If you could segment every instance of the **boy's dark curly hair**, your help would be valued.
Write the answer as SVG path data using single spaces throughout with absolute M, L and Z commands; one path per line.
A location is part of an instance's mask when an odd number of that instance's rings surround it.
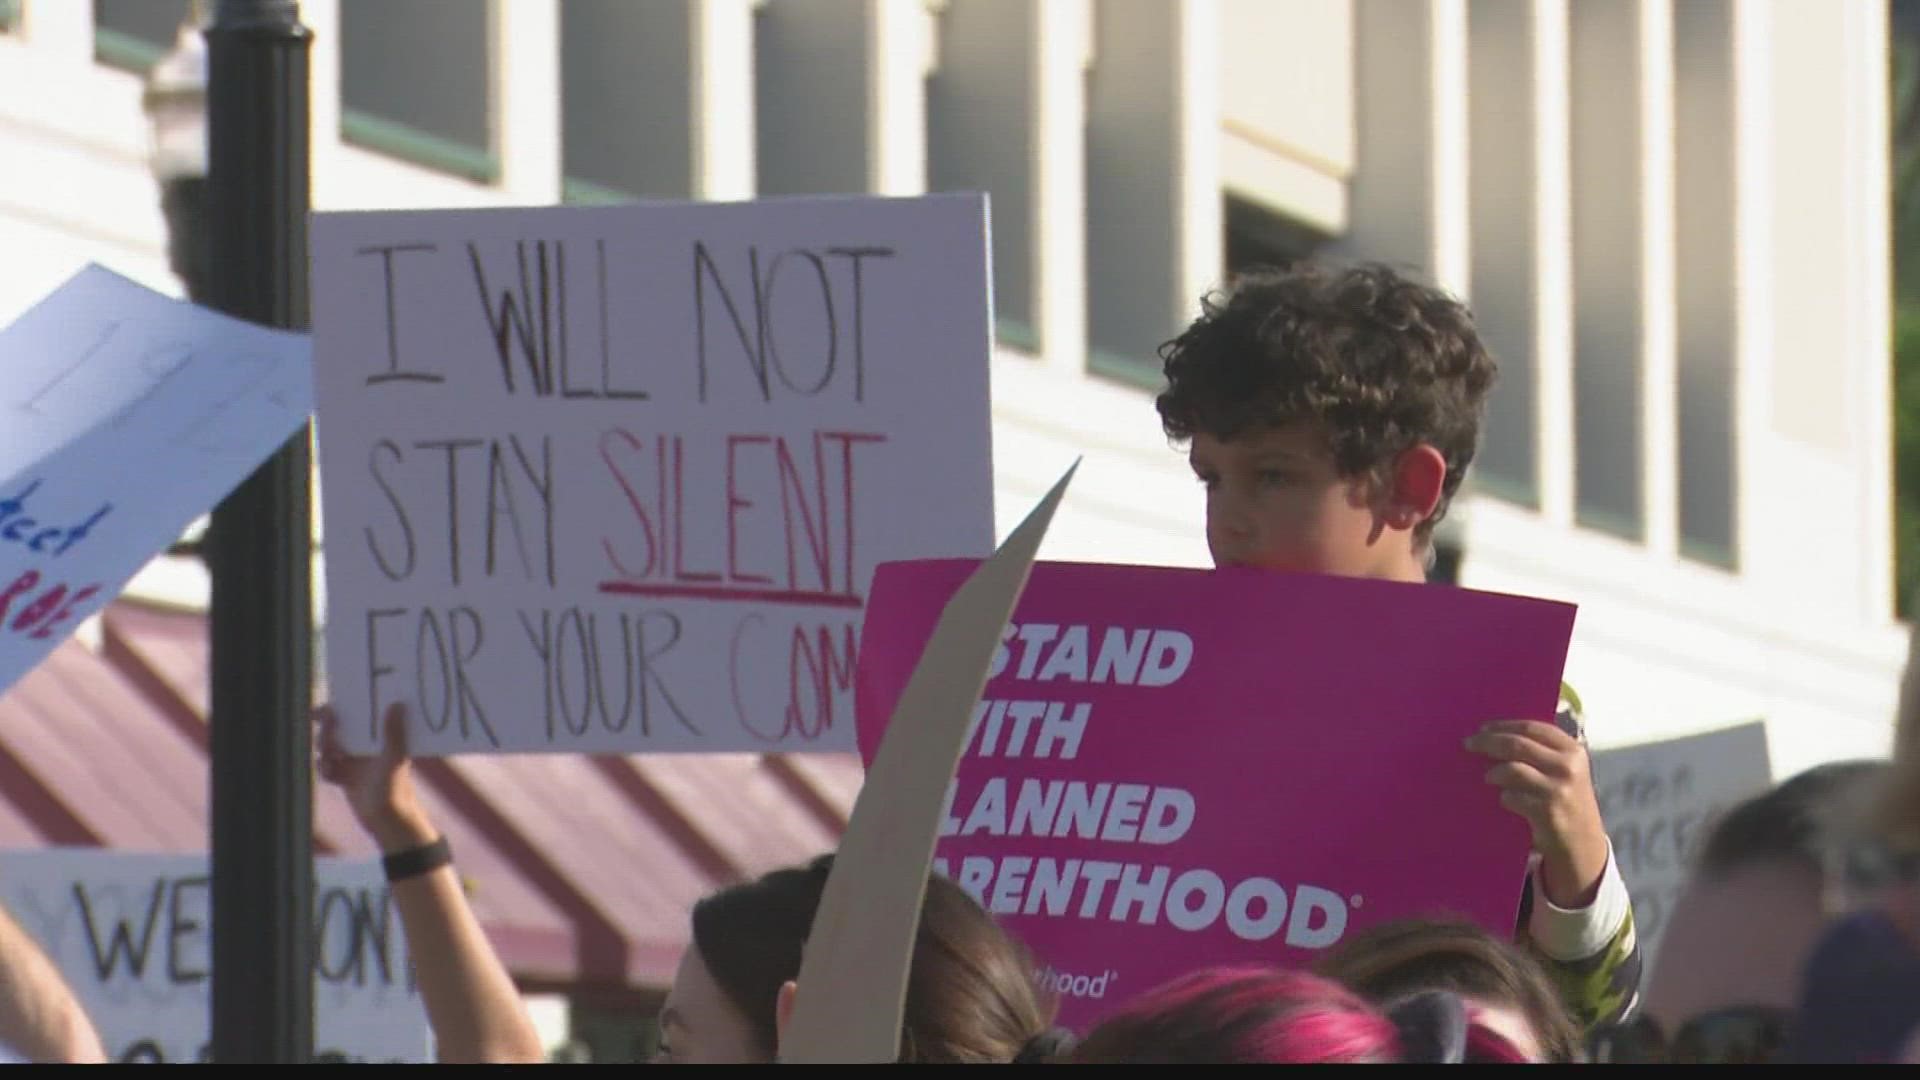
M 1301 262 L 1285 269 L 1255 269 L 1239 275 L 1221 292 L 1202 298 L 1202 313 L 1183 333 L 1160 347 L 1167 384 L 1156 403 L 1168 436 L 1183 442 L 1202 432 L 1224 441 L 1290 422 L 1308 421 L 1324 431 L 1338 471 L 1349 477 L 1376 472 L 1415 444 L 1431 444 L 1446 458 L 1447 474 L 1437 511 L 1415 531 L 1422 542 L 1444 515 L 1474 455 L 1487 396 L 1497 367 L 1479 338 L 1467 307 L 1440 291 L 1376 263 L 1340 268 Z

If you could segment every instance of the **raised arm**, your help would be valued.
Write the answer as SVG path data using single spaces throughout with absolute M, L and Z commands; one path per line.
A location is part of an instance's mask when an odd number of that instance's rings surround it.
M 105 1063 L 106 1053 L 96 1029 L 53 961 L 4 909 L 0 907 L 0 1043 L 15 1054 L 37 1063 Z
M 392 898 L 402 923 L 419 988 L 442 1063 L 538 1063 L 546 1059 L 540 1039 L 522 999 L 470 907 L 459 877 L 440 845 L 445 841 L 420 806 L 411 778 L 403 705 L 394 705 L 385 717 L 385 741 L 379 757 L 349 755 L 339 745 L 337 716 L 328 707 L 317 709 L 320 776 L 342 789 L 358 819 L 386 857 Z

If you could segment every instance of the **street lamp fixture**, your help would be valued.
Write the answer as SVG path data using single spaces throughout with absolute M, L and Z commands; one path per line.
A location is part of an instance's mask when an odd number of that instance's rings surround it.
M 160 188 L 161 204 L 166 226 L 169 266 L 193 302 L 206 303 L 210 257 L 205 195 L 208 164 L 207 75 L 204 0 L 195 0 L 177 33 L 174 47 L 155 64 L 148 75 L 141 103 L 150 127 L 149 167 Z M 205 529 L 202 521 L 168 549 L 167 555 L 197 557 L 202 554 L 198 537 Z
M 142 101 L 151 128 L 150 168 L 161 189 L 162 208 L 167 222 L 169 264 L 194 301 L 204 303 L 209 265 L 208 232 L 205 217 L 205 186 L 208 167 L 207 54 L 204 36 L 205 10 L 204 0 L 196 0 L 177 34 L 175 46 L 150 70 Z

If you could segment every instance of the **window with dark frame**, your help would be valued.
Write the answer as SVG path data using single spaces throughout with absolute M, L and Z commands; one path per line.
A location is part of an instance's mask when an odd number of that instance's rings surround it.
M 94 55 L 97 62 L 141 74 L 146 72 L 173 48 L 178 36 L 192 9 L 191 0 L 93 0 L 94 34 Z M 0 26 L 11 27 L 18 18 L 23 5 L 19 0 L 0 0 Z
M 1231 192 L 1224 192 L 1223 197 L 1223 261 L 1218 285 L 1224 285 L 1239 273 L 1259 267 L 1283 268 L 1313 257 L 1331 238 L 1319 229 Z M 1095 346 L 1090 350 L 1090 368 L 1100 374 L 1139 386 L 1157 388 L 1163 377 L 1157 356 L 1157 342 L 1151 342 L 1143 353 L 1123 355 Z
M 1230 193 L 1224 196 L 1223 280 L 1227 280 L 1244 271 L 1259 267 L 1286 268 L 1297 262 L 1311 258 L 1328 239 L 1322 232 L 1296 220 Z
M 634 139 L 607 137 L 608 131 L 623 128 L 627 110 L 639 106 L 620 84 L 620 70 L 606 61 L 621 50 L 612 34 L 624 17 L 637 13 L 619 11 L 620 0 L 568 0 L 560 5 L 561 65 L 560 123 L 562 146 L 563 199 L 574 203 L 607 203 L 631 200 L 643 186 L 638 180 L 645 163 L 634 161 Z
M 1532 163 L 1541 134 L 1534 112 L 1522 104 L 1533 99 L 1536 85 L 1538 13 L 1528 5 L 1474 4 L 1469 6 L 1468 186 L 1468 213 L 1472 234 L 1468 290 L 1480 339 L 1498 364 L 1499 374 L 1488 396 L 1479 447 L 1466 482 L 1478 492 L 1533 512 L 1542 509 L 1541 352 L 1543 320 L 1547 319 L 1536 284 L 1542 272 L 1541 216 L 1535 212 L 1542 197 Z
M 1639 31 L 1635 13 L 1623 6 L 1572 4 L 1568 9 L 1574 39 L 1593 42 L 1593 47 L 1573 50 L 1568 77 L 1572 219 L 1574 508 L 1576 525 L 1634 544 L 1647 543 L 1645 403 L 1649 392 L 1644 334 L 1648 310 L 1636 290 L 1648 243 L 1635 224 L 1642 220 L 1647 193 L 1635 174 L 1643 115 L 1621 88 L 1639 85 L 1638 60 L 1622 65 L 1621 55 L 1644 57 L 1624 45 Z
M 689 194 L 695 165 L 686 116 L 692 98 L 660 100 L 656 88 L 673 80 L 675 71 L 689 71 L 696 61 L 685 55 L 686 15 L 673 5 L 635 3 L 630 0 L 565 0 L 560 6 L 560 125 L 563 198 L 571 203 L 606 204 L 653 197 L 684 198 Z
M 1677 373 L 1676 402 L 1679 550 L 1683 557 L 1733 572 L 1739 570 L 1739 436 L 1736 397 L 1742 375 L 1738 359 L 1738 232 L 1736 208 L 1726 196 L 1737 184 L 1735 65 L 1732 25 L 1736 16 L 1732 0 L 1688 0 L 1672 10 L 1675 57 L 1675 124 L 1686 135 L 1675 143 L 1676 267 L 1675 284 Z
M 339 0 L 339 41 L 342 137 L 349 143 L 485 183 L 497 180 L 501 171 L 493 131 L 493 3 L 447 3 L 442 0 Z

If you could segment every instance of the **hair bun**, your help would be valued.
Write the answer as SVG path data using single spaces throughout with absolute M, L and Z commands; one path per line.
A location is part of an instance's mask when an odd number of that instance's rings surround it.
M 1462 1063 L 1466 1058 L 1469 1018 L 1464 1003 L 1455 995 L 1440 991 L 1425 991 L 1400 1000 L 1387 1008 L 1386 1012 L 1399 1034 L 1403 1063 Z
M 1056 1027 L 1044 1030 L 1029 1038 L 1012 1060 L 1012 1064 L 1035 1064 L 1044 1063 L 1070 1053 L 1075 1045 L 1076 1039 L 1073 1033 L 1063 1028 Z

